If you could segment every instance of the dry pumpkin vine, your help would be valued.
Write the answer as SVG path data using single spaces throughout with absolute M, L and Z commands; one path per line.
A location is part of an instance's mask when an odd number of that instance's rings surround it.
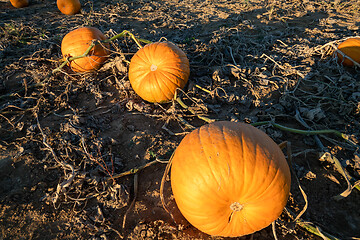
M 62 60 L 63 62 L 57 68 L 52 71 L 53 74 L 61 70 L 64 66 L 69 65 L 76 71 L 80 72 L 84 72 L 94 70 L 100 67 L 103 62 L 105 61 L 107 56 L 110 52 L 108 48 L 109 46 L 108 44 L 114 40 L 128 36 L 136 43 L 139 48 L 142 48 L 141 42 L 146 43 L 151 43 L 150 41 L 143 39 L 136 38 L 132 33 L 127 30 L 122 31 L 121 33 L 114 36 L 108 39 L 96 28 L 80 28 L 68 33 L 68 37 L 64 36 L 63 42 L 65 38 L 65 50 L 61 52 L 63 52 L 64 57 Z M 86 35 L 85 41 L 79 41 L 76 37 L 80 35 Z M 78 65 L 73 68 L 71 64 L 80 59 L 81 61 L 75 65 Z M 68 51 L 69 51 L 74 54 L 69 54 Z M 68 43 L 67 41 L 72 41 Z
M 130 36 L 140 49 L 131 60 L 129 70 L 129 80 L 134 90 L 140 97 L 149 102 L 159 103 L 172 101 L 177 102 L 180 106 L 208 124 L 196 129 L 179 116 L 179 120 L 193 130 L 181 142 L 168 162 L 160 187 L 160 196 L 165 210 L 174 218 L 166 206 L 163 195 L 165 179 L 171 168 L 171 184 L 175 200 L 181 213 L 193 226 L 206 233 L 212 235 L 236 237 L 250 234 L 272 224 L 274 229 L 275 221 L 284 209 L 293 220 L 301 227 L 325 239 L 338 239 L 333 236 L 324 232 L 317 226 L 302 220 L 301 215 L 307 210 L 307 197 L 296 177 L 298 185 L 304 197 L 306 203 L 302 211 L 295 218 L 293 213 L 285 207 L 290 189 L 290 171 L 280 147 L 276 144 L 265 134 L 254 126 L 269 125 L 278 129 L 298 134 L 314 135 L 322 152 L 321 158 L 331 162 L 347 181 L 348 186 L 345 191 L 333 198 L 339 200 L 348 196 L 354 188 L 360 191 L 360 182 L 354 182 L 350 175 L 344 170 L 338 159 L 329 153 L 321 143 L 317 136 L 323 134 L 334 134 L 359 150 L 358 145 L 347 135 L 333 129 L 312 130 L 301 122 L 308 130 L 303 130 L 291 128 L 269 121 L 248 124 L 229 122 L 218 122 L 194 111 L 184 103 L 178 93 L 185 93 L 181 90 L 187 83 L 190 72 L 189 62 L 184 52 L 172 43 L 165 42 L 153 43 L 147 40 L 137 38 L 127 30 L 108 39 L 97 29 L 86 28 L 74 31 L 90 31 L 88 39 L 75 49 L 73 42 L 68 44 L 73 54 L 67 54 L 64 49 L 64 61 L 53 73 L 61 70 L 65 65 L 69 65 L 74 71 L 81 72 L 95 70 L 99 68 L 109 54 L 109 43 L 121 37 Z M 145 165 L 111 177 L 112 180 L 123 176 L 135 174 L 140 170 L 159 161 L 155 160 Z M 340 44 L 337 57 L 344 63 L 348 58 L 356 65 L 357 59 L 353 56 L 349 56 L 345 59 L 345 54 L 349 55 Z M 291 152 L 288 147 L 288 160 L 291 164 Z M 168 60 L 164 62 L 158 60 L 157 56 L 163 57 Z M 256 208 L 261 209 L 261 214 L 255 212 Z M 233 187 L 241 181 L 240 187 Z M 123 223 L 124 228 L 126 219 L 126 214 Z M 272 201 L 268 202 L 270 194 Z M 251 207 L 255 203 L 257 208 Z M 144 48 L 141 43 L 147 44 Z M 359 41 L 355 39 L 351 43 Z M 274 196 L 277 200 L 273 201 Z

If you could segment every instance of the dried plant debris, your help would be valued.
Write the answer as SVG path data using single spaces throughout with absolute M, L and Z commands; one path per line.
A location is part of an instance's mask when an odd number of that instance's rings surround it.
M 289 201 L 282 215 L 273 225 L 275 232 L 269 227 L 243 239 L 359 239 L 360 212 L 358 206 L 360 199 L 360 76 L 358 67 L 349 68 L 338 64 L 335 55 L 339 43 L 350 37 L 359 36 L 360 3 L 356 0 L 274 1 L 247 0 L 241 1 L 226 0 L 206 1 L 87 1 L 78 15 L 65 16 L 59 12 L 54 1 L 32 1 L 28 8 L 16 9 L 9 4 L 0 1 L 0 238 L 53 239 L 225 239 L 205 235 L 194 228 L 179 214 L 171 192 L 170 184 L 165 182 L 164 197 L 175 218 L 175 222 L 161 205 L 160 186 L 166 163 L 183 136 L 194 128 L 216 120 L 240 121 L 256 125 L 279 143 L 286 141 L 291 143 L 292 154 L 293 184 Z M 174 42 L 186 53 L 190 61 L 191 73 L 187 86 L 177 93 L 178 99 L 165 104 L 153 104 L 143 101 L 132 89 L 127 76 L 130 59 L 144 42 L 135 39 Z M 80 26 L 93 26 L 98 28 L 109 38 L 127 32 L 111 42 L 111 55 L 99 71 L 82 74 L 72 72 L 63 62 L 60 47 L 63 35 Z

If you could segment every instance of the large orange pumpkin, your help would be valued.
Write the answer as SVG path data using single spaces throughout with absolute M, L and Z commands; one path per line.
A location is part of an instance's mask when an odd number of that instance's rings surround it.
M 189 133 L 181 142 L 174 153 L 172 160 L 171 179 L 172 189 L 177 206 L 183 215 L 193 226 L 210 235 L 229 237 L 237 237 L 253 233 L 266 227 L 278 218 L 287 202 L 289 194 L 291 181 L 290 171 L 284 155 L 279 147 L 270 137 L 260 130 L 248 124 L 225 121 L 221 121 L 202 126 Z
M 173 43 L 167 42 L 158 42 L 149 44 L 140 49 L 131 59 L 129 70 L 129 80 L 134 91 L 143 99 L 150 102 L 167 102 L 173 99 L 176 89 L 178 88 L 182 89 L 186 84 L 188 80 L 190 72 L 189 60 L 183 51 Z
M 106 38 L 104 34 L 98 29 L 93 27 L 83 27 L 72 31 L 66 34 L 62 41 L 61 46 L 61 51 L 64 58 L 80 56 L 80 55 L 84 54 L 91 44 L 93 40 L 105 40 Z M 83 72 L 95 70 L 101 67 L 102 63 L 106 60 L 109 54 L 109 43 L 103 43 L 101 44 L 96 44 L 89 53 L 89 56 L 77 59 L 70 61 L 69 65 L 73 71 L 79 72 Z
M 79 0 L 57 0 L 57 6 L 60 11 L 64 14 L 69 15 L 73 15 L 80 12 L 81 6 L 81 4 Z
M 360 38 L 350 38 L 339 44 L 338 49 L 342 52 L 347 56 L 353 59 L 355 62 L 360 63 Z M 337 53 L 337 55 L 339 63 L 341 63 L 345 66 L 353 66 L 354 64 L 352 61 L 345 57 L 345 60 L 342 55 L 343 54 Z
M 16 8 L 20 8 L 27 7 L 29 4 L 28 0 L 10 0 L 10 2 L 12 5 L 13 6 Z

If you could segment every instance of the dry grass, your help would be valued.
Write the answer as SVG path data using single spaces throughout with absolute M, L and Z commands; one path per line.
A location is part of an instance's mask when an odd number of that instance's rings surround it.
M 202 2 L 187 0 L 136 3 L 131 1 L 115 2 L 86 2 L 80 15 L 63 17 L 49 1 L 37 2 L 27 10 L 6 9 L 0 16 L 0 92 L 0 150 L 5 151 L 16 151 L 21 154 L 15 158 L 28 158 L 40 162 L 45 171 L 58 170 L 58 179 L 37 192 L 42 196 L 40 203 L 56 210 L 69 209 L 72 213 L 61 218 L 75 224 L 67 229 L 77 233 L 53 233 L 53 237 L 96 238 L 140 238 L 144 230 L 153 238 L 177 239 L 208 238 L 185 224 L 174 226 L 170 218 L 160 214 L 157 220 L 145 209 L 159 206 L 160 199 L 143 196 L 160 191 L 153 183 L 160 180 L 165 166 L 158 163 L 160 159 L 167 160 L 183 135 L 192 129 L 212 120 L 244 121 L 258 126 L 265 131 L 277 142 L 291 141 L 293 150 L 293 169 L 304 191 L 293 185 L 287 209 L 275 225 L 278 239 L 318 239 L 314 234 L 324 239 L 350 238 L 356 233 L 360 236 L 358 229 L 349 227 L 359 223 L 358 212 L 360 165 L 359 139 L 360 133 L 360 87 L 358 68 L 344 68 L 332 57 L 338 43 L 349 37 L 358 35 L 358 21 L 360 5 L 358 1 L 228 1 Z M 164 38 L 177 44 L 187 53 L 192 69 L 190 84 L 179 94 L 181 101 L 160 105 L 144 102 L 133 92 L 127 78 L 127 64 L 139 47 L 130 36 L 112 40 L 110 60 L 97 73 L 75 74 L 65 66 L 59 68 L 61 57 L 59 47 L 62 38 L 69 30 L 88 25 L 99 27 L 110 39 L 126 29 L 136 37 L 154 41 Z M 271 231 L 266 229 L 251 237 L 257 239 L 273 239 Z M 4 239 L 13 234 L 4 230 L 8 226 L 14 226 L 14 219 L 1 222 Z M 1 207 L 13 204 L 11 198 L 1 197 L 0 202 Z M 333 220 L 343 216 L 341 212 L 348 214 L 347 224 L 341 225 L 344 220 Z M 338 180 L 339 184 L 328 181 L 327 174 Z M 313 180 L 306 177 L 309 172 L 317 176 Z M 300 211 L 305 205 L 310 204 L 305 213 Z M 37 227 L 46 225 L 33 226 L 32 232 L 36 235 Z M 19 238 L 24 231 L 15 229 Z M 25 191 L 24 196 L 38 197 Z M 18 14 L 16 21 L 8 14 Z M 165 189 L 169 202 L 171 193 Z M 7 195 L 12 196 L 12 192 L 3 190 Z M 143 220 L 142 214 L 151 220 Z M 4 211 L 3 216 L 13 213 Z M 295 218 L 301 212 L 302 218 Z

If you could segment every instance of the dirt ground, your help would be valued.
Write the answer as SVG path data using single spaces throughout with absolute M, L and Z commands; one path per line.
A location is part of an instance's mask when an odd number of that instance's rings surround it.
M 190 225 L 180 214 L 172 196 L 170 182 L 165 181 L 164 201 L 174 216 L 174 221 L 161 204 L 159 189 L 167 161 L 185 134 L 206 123 L 197 117 L 203 115 L 213 119 L 253 123 L 266 122 L 257 126 L 278 142 L 291 141 L 293 178 L 290 197 L 285 210 L 275 224 L 277 239 L 360 239 L 360 191 L 355 186 L 360 178 L 360 73 L 358 69 L 340 66 L 333 57 L 337 44 L 347 38 L 360 35 L 360 1 L 290 0 L 261 1 L 257 0 L 215 0 L 211 1 L 189 0 L 134 1 L 126 0 L 82 1 L 81 13 L 71 16 L 62 15 L 53 0 L 31 0 L 28 7 L 15 10 L 7 0 L 0 0 L 0 231 L 0 239 L 226 239 L 206 235 Z M 112 42 L 110 57 L 100 70 L 92 73 L 75 74 L 67 66 L 55 73 L 51 72 L 60 65 L 61 54 L 60 46 L 63 35 L 81 26 L 93 26 L 98 28 L 109 38 L 127 29 L 136 36 L 153 42 L 167 40 L 175 43 L 187 54 L 191 67 L 190 79 L 181 97 L 191 111 L 185 109 L 175 102 L 160 105 L 145 102 L 132 91 L 127 76 L 129 61 L 138 48 L 131 38 L 125 37 Z M 272 123 L 296 129 L 311 130 L 334 129 L 349 136 L 348 141 L 333 132 L 316 135 L 306 135 L 280 128 Z M 276 239 L 270 226 L 260 231 L 237 239 Z M 297 177 L 304 194 L 300 191 Z

